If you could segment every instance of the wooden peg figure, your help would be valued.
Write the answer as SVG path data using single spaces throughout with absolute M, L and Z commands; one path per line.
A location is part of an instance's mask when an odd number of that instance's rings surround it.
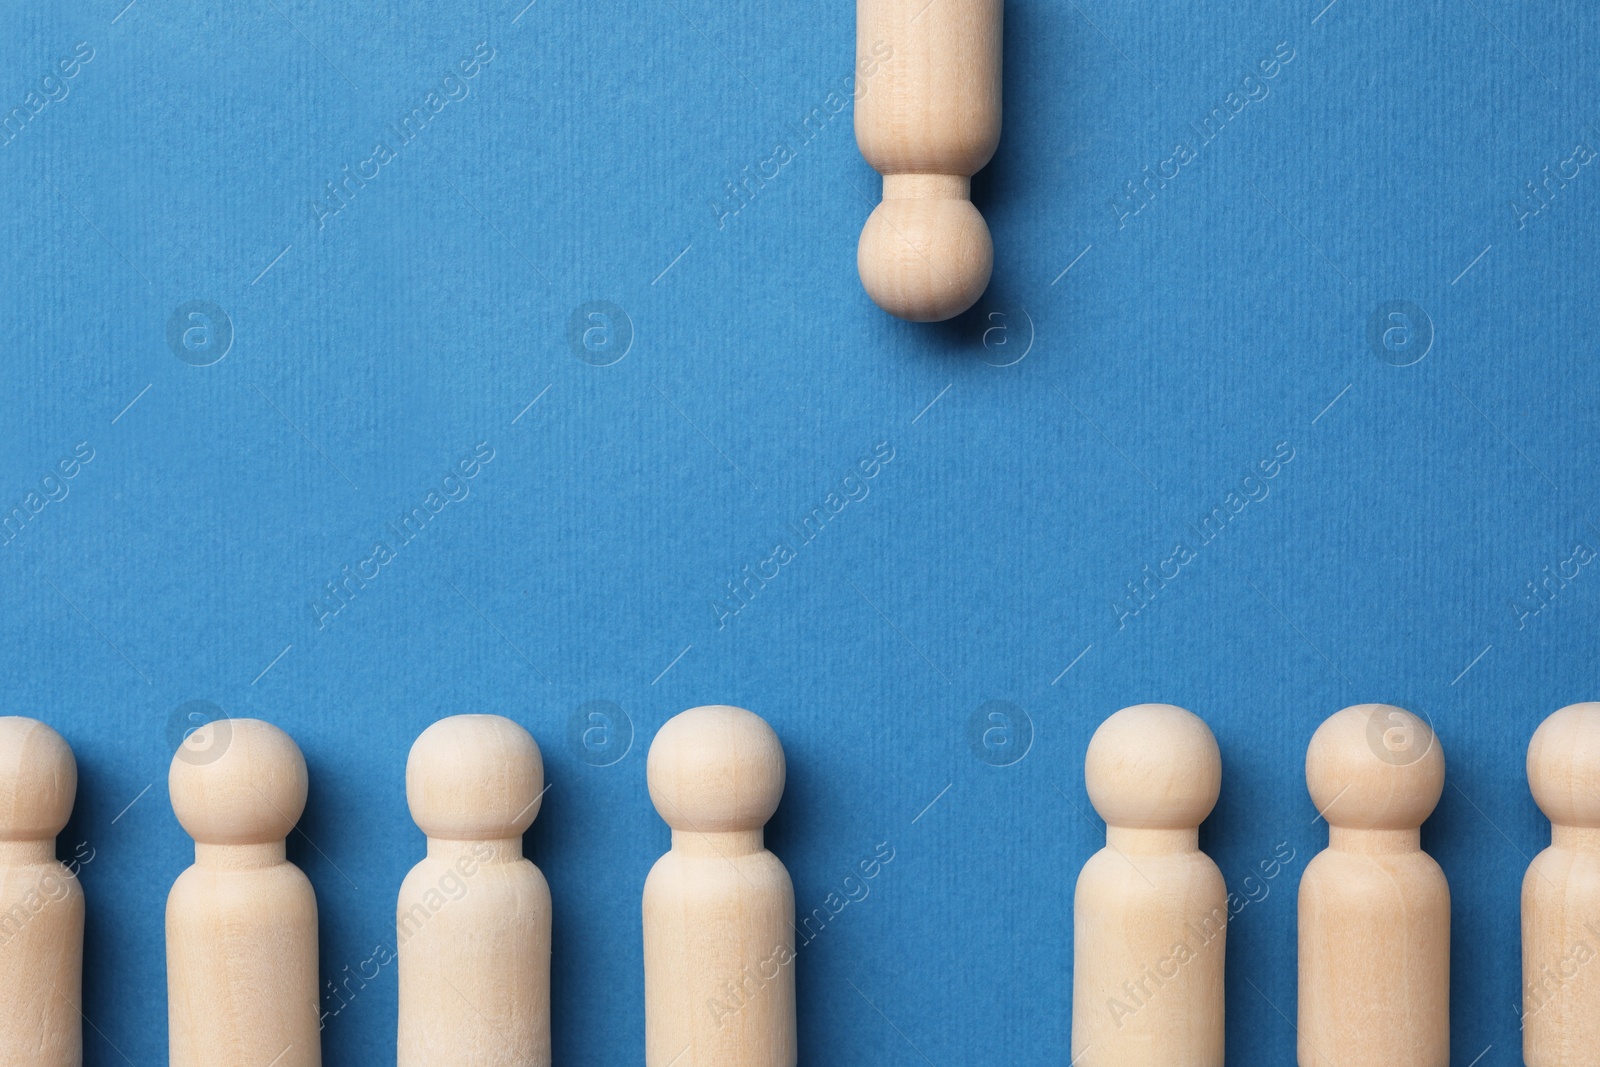
M 1102 723 L 1090 741 L 1084 773 L 1091 802 L 1106 822 L 1106 847 L 1090 858 L 1080 874 L 1075 892 L 1072 1063 L 1081 1067 L 1222 1067 L 1224 1044 L 1224 958 L 1228 913 L 1226 885 L 1218 868 L 1198 847 L 1198 826 L 1215 806 L 1221 783 L 1221 756 L 1213 734 L 1200 718 L 1175 705 L 1147 704 L 1122 709 Z
M 764 846 L 764 825 L 776 810 L 785 783 L 785 760 L 777 735 L 763 719 L 739 707 L 709 706 L 687 710 L 668 721 L 654 738 L 647 761 L 649 792 L 656 809 L 672 829 L 672 847 L 651 869 L 643 893 L 646 1067 L 795 1067 L 794 892 L 785 866 Z
M 881 308 L 905 320 L 934 321 L 950 318 L 972 307 L 988 286 L 993 262 L 992 240 L 986 222 L 970 201 L 970 177 L 988 163 L 998 144 L 1001 127 L 1002 0 L 857 0 L 856 137 L 863 156 L 883 177 L 883 199 L 869 217 L 858 243 L 858 269 L 866 291 Z
M 1522 888 L 1523 1011 L 1522 1022 L 1524 1060 L 1528 1067 L 1593 1067 L 1600 1062 L 1600 965 L 1594 963 L 1600 943 L 1600 703 L 1582 703 L 1562 708 L 1547 718 L 1535 732 L 1527 753 L 1527 775 L 1535 801 L 1552 823 L 1551 845 L 1536 856 L 1526 873 Z
M 431 724 L 414 742 L 406 767 L 407 798 L 413 819 L 427 836 L 427 855 L 405 878 L 398 897 L 396 934 L 399 960 L 398 1067 L 548 1067 L 551 1063 L 550 987 L 552 900 L 544 875 L 523 856 L 522 836 L 537 816 L 545 787 L 541 752 L 525 728 L 501 716 L 476 714 L 450 717 Z
M 1299 888 L 1299 981 L 1298 1062 L 1301 1067 L 1449 1067 L 1449 1018 L 1450 894 L 1442 869 L 1420 846 L 1420 827 L 1441 797 L 1446 763 L 1438 740 L 1428 722 L 1396 706 L 1369 704 L 1346 708 L 1327 719 L 1314 734 L 1306 758 L 1306 777 L 1312 801 L 1329 825 L 1329 846 L 1307 865 Z
M 0 717 L 0 1063 L 10 1067 L 78 1067 L 82 1062 L 81 989 L 85 899 L 75 874 L 56 859 L 56 838 L 70 818 L 75 798 L 78 771 L 68 743 L 51 727 L 27 717 Z
M 320 1067 L 317 905 L 307 876 L 286 860 L 285 839 L 303 812 L 309 784 L 302 752 L 286 733 L 265 721 L 223 718 L 203 726 L 185 738 L 171 764 L 168 786 L 175 815 L 195 842 L 195 863 L 180 875 L 169 894 L 166 916 L 170 1067 L 234 1067 L 270 1064 L 274 1067 Z

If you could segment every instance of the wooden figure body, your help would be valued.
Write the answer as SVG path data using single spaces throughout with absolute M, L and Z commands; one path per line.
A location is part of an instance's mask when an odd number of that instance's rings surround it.
M 82 1062 L 81 986 L 85 906 L 84 895 L 75 875 L 56 858 L 56 837 L 68 823 L 75 799 L 77 772 L 72 750 L 57 732 L 35 719 L 0 716 L 0 1063 L 10 1067 L 78 1067 Z
M 253 719 L 224 719 L 207 724 L 186 738 L 171 763 L 168 786 L 175 815 L 195 842 L 195 863 L 180 875 L 169 894 L 166 915 L 170 1067 L 236 1067 L 250 1063 L 278 1067 L 319 1067 L 321 1061 L 316 900 L 307 876 L 286 860 L 285 839 L 303 812 L 308 786 L 306 763 L 294 741 L 276 726 Z
M 1107 824 L 1107 845 L 1086 863 L 1078 879 L 1074 903 L 1074 960 L 1071 1062 L 1079 1067 L 1222 1067 L 1224 1044 L 1224 975 L 1227 893 L 1219 868 L 1198 847 L 1198 826 L 1214 807 L 1220 791 L 1221 758 L 1214 736 L 1202 720 L 1178 706 L 1151 704 L 1122 709 L 1100 725 L 1090 743 L 1084 771 L 1090 799 Z
M 1534 799 L 1552 823 L 1552 844 L 1533 859 L 1522 884 L 1523 1052 L 1527 1067 L 1595 1067 L 1600 1064 L 1600 934 L 1600 702 L 1567 706 L 1549 716 L 1534 733 L 1527 755 L 1527 774 Z
M 998 144 L 1001 126 L 1001 78 L 1002 0 L 857 0 L 856 136 L 862 155 L 883 177 L 883 200 L 869 216 L 858 245 L 858 271 L 868 293 L 881 308 L 905 320 L 928 321 L 947 319 L 973 306 L 988 285 L 993 261 L 992 239 L 985 221 L 970 201 L 970 177 L 988 163 Z
M 399 959 L 398 1067 L 548 1067 L 551 1063 L 550 987 L 552 900 L 544 875 L 523 856 L 522 835 L 537 816 L 545 786 L 541 752 L 525 728 L 496 715 L 460 715 L 437 721 L 422 733 L 412 747 L 406 769 L 407 798 L 413 819 L 427 836 L 427 856 L 408 873 L 398 894 L 396 934 Z
M 712 705 L 683 712 L 665 723 L 653 742 L 646 762 L 650 795 L 659 814 L 672 826 L 672 847 L 651 869 L 643 893 L 646 1042 L 646 1067 L 795 1067 L 794 892 L 786 868 L 764 845 L 764 826 L 776 809 L 786 780 L 782 745 L 770 725 L 749 710 Z
M 1441 797 L 1445 770 L 1443 751 L 1428 722 L 1402 709 L 1386 705 L 1359 705 L 1338 711 L 1316 730 L 1306 756 L 1306 776 L 1311 798 L 1329 826 L 1329 846 L 1308 864 L 1299 887 L 1299 977 L 1298 1062 L 1301 1067 L 1449 1067 L 1449 1018 L 1450 894 L 1442 869 L 1420 846 L 1420 827 Z

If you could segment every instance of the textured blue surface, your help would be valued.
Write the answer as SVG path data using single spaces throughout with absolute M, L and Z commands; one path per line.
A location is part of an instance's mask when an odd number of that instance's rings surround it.
M 555 893 L 555 1049 L 562 1064 L 638 1063 L 643 1045 L 639 889 L 668 836 L 646 797 L 643 753 L 667 716 L 701 702 L 736 702 L 769 718 L 785 742 L 791 778 L 768 840 L 792 871 L 802 912 L 844 897 L 844 877 L 886 841 L 895 857 L 799 954 L 801 1061 L 813 1064 L 1062 1064 L 1069 1023 L 1071 885 L 1103 833 L 1082 789 L 1082 757 L 1093 726 L 1121 705 L 1170 700 L 1207 718 L 1224 751 L 1225 789 L 1201 840 L 1243 897 L 1228 943 L 1229 1063 L 1291 1062 L 1296 882 L 1325 833 L 1303 789 L 1303 748 L 1321 718 L 1351 702 L 1390 700 L 1432 717 L 1448 754 L 1448 786 L 1424 837 L 1454 888 L 1453 1059 L 1519 1063 L 1517 885 L 1548 831 L 1527 793 L 1522 754 L 1536 722 L 1561 704 L 1594 697 L 1600 578 L 1583 566 L 1539 603 L 1527 586 L 1598 547 L 1595 308 L 1600 128 L 1594 10 L 1493 0 L 1194 3 L 1014 0 L 1007 9 L 1004 138 L 974 190 L 998 249 L 994 283 L 978 310 L 948 326 L 908 326 L 871 307 L 854 274 L 855 240 L 878 187 L 831 102 L 853 65 L 852 5 L 569 4 L 212 5 L 7 5 L 0 106 L 24 108 L 1 143 L 0 498 L 29 514 L 0 537 L 7 711 L 46 718 L 74 744 L 82 785 L 61 852 L 88 856 L 87 1063 L 157 1065 L 165 1055 L 162 903 L 191 852 L 165 798 L 166 763 L 196 700 L 282 724 L 306 752 L 313 792 L 291 852 L 318 890 L 324 977 L 337 981 L 391 939 L 394 892 L 423 845 L 403 806 L 403 758 L 417 732 L 445 713 L 496 711 L 526 724 L 544 749 L 551 789 L 527 843 Z M 327 1006 L 327 1062 L 378 1065 L 393 1057 L 393 967 Z M 433 490 L 449 502 L 336 613 L 313 605 Z M 623 709 L 633 743 L 581 747 L 594 701 Z M 1183 542 L 1193 554 L 1145 605 L 1123 598 Z M 740 201 L 729 194 L 782 144 L 792 158 Z M 983 732 L 993 700 L 1013 705 L 1014 740 Z M 1244 882 L 1283 842 L 1297 854 L 1272 881 Z M 444 477 L 479 444 L 494 455 L 469 482 Z M 723 599 L 747 567 L 773 575 L 741 602 Z M 431 119 L 407 144 L 388 127 L 421 106 Z M 820 503 L 829 519 L 807 544 L 791 528 Z M 346 166 L 371 178 L 319 206 Z M 1227 519 L 1209 544 L 1193 527 L 1219 506 Z M 1292 451 L 1270 481 L 1248 469 Z

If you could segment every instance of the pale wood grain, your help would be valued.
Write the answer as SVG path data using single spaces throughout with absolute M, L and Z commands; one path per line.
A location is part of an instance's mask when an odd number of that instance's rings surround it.
M 435 722 L 414 742 L 406 768 L 407 796 L 413 819 L 427 836 L 427 856 L 410 870 L 399 892 L 396 919 L 399 971 L 398 1067 L 549 1067 L 552 1055 L 550 993 L 552 903 L 543 873 L 523 856 L 522 835 L 537 816 L 545 786 L 541 751 L 525 729 L 500 715 L 459 715 Z
M 82 1062 L 81 989 L 85 896 L 74 874 L 55 857 L 56 838 L 70 818 L 77 786 L 77 768 L 71 749 L 60 735 L 46 724 L 24 717 L 0 717 L 0 1063 L 8 1067 L 78 1067 Z
M 924 322 L 948 319 L 972 307 L 988 286 L 993 260 L 992 240 L 984 219 L 970 201 L 970 177 L 988 163 L 998 144 L 1001 126 L 1002 0 L 858 0 L 855 127 L 858 144 L 868 163 L 884 176 L 882 202 L 871 213 L 858 244 L 858 269 L 867 292 L 880 307 L 901 318 Z
M 1301 1067 L 1449 1067 L 1450 892 L 1441 868 L 1420 846 L 1420 827 L 1440 799 L 1446 770 L 1442 748 L 1426 720 L 1390 705 L 1357 705 L 1333 714 L 1314 734 L 1306 758 L 1306 777 L 1312 800 L 1329 825 L 1329 846 L 1308 864 L 1299 889 L 1299 954 L 1298 1061 Z
M 1198 826 L 1214 807 L 1221 787 L 1221 757 L 1213 734 L 1201 719 L 1178 706 L 1149 704 L 1122 709 L 1100 725 L 1090 743 L 1084 772 L 1090 799 L 1107 824 L 1107 845 L 1090 859 L 1079 875 L 1074 902 L 1074 955 L 1071 1059 L 1079 1067 L 1222 1067 L 1224 1044 L 1224 961 L 1228 913 L 1226 889 L 1219 868 L 1198 847 Z
M 1600 703 L 1581 703 L 1562 708 L 1548 717 L 1534 733 L 1525 762 L 1533 798 L 1552 823 L 1552 843 L 1531 862 L 1522 885 L 1523 1031 L 1524 1060 L 1528 1067 L 1598 1067 L 1600 1061 L 1600 881 Z
M 646 1036 L 647 1067 L 794 1067 L 797 1055 L 794 986 L 794 896 L 790 878 L 782 863 L 764 847 L 764 825 L 775 811 L 784 787 L 785 763 L 780 741 L 766 721 L 743 709 L 713 705 L 682 712 L 662 727 L 650 749 L 647 770 L 650 794 L 657 810 L 672 828 L 672 848 L 651 869 L 643 893 Z
M 254 719 L 227 719 L 208 724 L 187 738 L 170 764 L 169 789 L 174 813 L 195 842 L 195 863 L 180 875 L 169 894 L 166 915 L 170 1067 L 320 1067 L 317 903 L 308 878 L 285 858 L 285 839 L 303 812 L 308 786 L 306 763 L 295 742 L 276 726 Z

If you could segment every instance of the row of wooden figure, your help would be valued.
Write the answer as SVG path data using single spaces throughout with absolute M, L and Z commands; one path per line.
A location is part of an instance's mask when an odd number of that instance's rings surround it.
M 1122 709 L 1099 726 L 1086 753 L 1086 789 L 1106 825 L 1106 846 L 1086 863 L 1077 882 L 1071 1047 L 1062 1060 L 1083 1067 L 1222 1067 L 1227 893 L 1220 870 L 1198 847 L 1198 828 L 1219 797 L 1222 759 L 1204 721 L 1177 706 L 1151 704 Z M 663 725 L 648 751 L 648 792 L 672 832 L 672 848 L 651 869 L 643 894 L 646 1062 L 651 1067 L 792 1067 L 796 1062 L 794 898 L 789 874 L 762 839 L 785 785 L 784 751 L 770 725 L 745 709 L 711 705 L 682 712 Z M 1329 846 L 1309 864 L 1300 882 L 1298 1063 L 1303 1067 L 1447 1067 L 1450 898 L 1443 871 L 1420 847 L 1420 826 L 1441 798 L 1443 751 L 1428 722 L 1392 705 L 1362 705 L 1338 711 L 1315 731 L 1305 762 L 1310 796 L 1329 826 Z M 428 851 L 402 882 L 397 909 L 400 1067 L 541 1067 L 550 1063 L 550 896 L 545 878 L 522 854 L 522 835 L 536 817 L 544 789 L 542 755 L 526 729 L 499 715 L 460 715 L 435 722 L 414 743 L 406 767 L 407 799 Z M 168 786 L 175 815 L 195 842 L 195 862 L 174 883 L 166 911 L 170 1067 L 316 1067 L 320 1064 L 316 902 L 308 879 L 285 858 L 285 839 L 304 809 L 308 770 L 298 746 L 280 729 L 255 719 L 219 719 L 187 737 L 172 762 Z M 84 896 L 54 848 L 76 796 L 76 761 L 61 735 L 36 719 L 0 718 L 0 1063 L 7 1067 L 79 1067 Z M 1577 704 L 1553 713 L 1534 733 L 1526 760 L 1532 794 L 1553 825 L 1552 844 L 1531 863 L 1522 887 L 1524 1061 L 1531 1067 L 1600 1066 L 1600 968 L 1584 968 L 1600 930 L 1600 704 Z

